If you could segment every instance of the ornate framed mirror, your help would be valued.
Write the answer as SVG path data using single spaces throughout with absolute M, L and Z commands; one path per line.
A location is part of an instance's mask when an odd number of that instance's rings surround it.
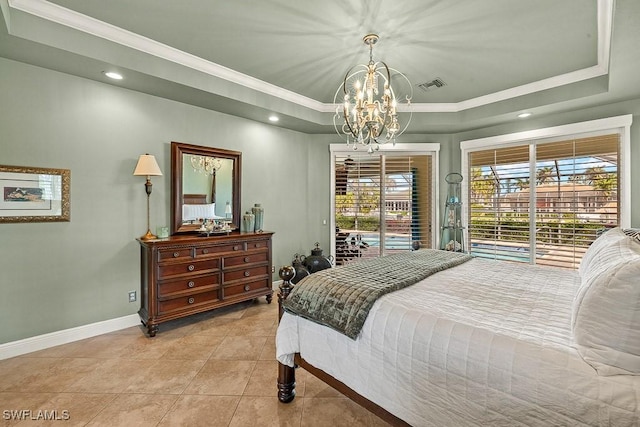
M 239 229 L 241 220 L 240 198 L 241 190 L 241 152 L 175 142 L 171 142 L 171 183 L 172 187 L 171 218 L 171 234 L 196 232 L 202 226 L 202 221 L 207 219 L 226 222 L 230 223 L 232 228 Z

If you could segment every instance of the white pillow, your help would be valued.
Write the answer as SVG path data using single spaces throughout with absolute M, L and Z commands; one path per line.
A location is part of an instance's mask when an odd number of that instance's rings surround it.
M 581 284 L 577 290 L 572 305 L 572 315 L 571 326 L 574 327 L 576 314 L 578 309 L 587 290 L 592 281 L 593 277 L 601 273 L 613 264 L 619 261 L 618 255 L 619 249 L 618 244 L 627 237 L 620 228 L 613 228 L 602 235 L 595 240 L 586 252 L 582 259 L 578 270 L 581 278 Z
M 599 375 L 614 375 L 623 374 L 640 375 L 640 242 L 632 237 L 626 237 L 601 249 L 585 269 L 581 284 L 582 297 L 574 301 L 572 325 L 575 346 L 584 360 L 596 369 Z
M 621 228 L 616 227 L 604 233 L 594 241 L 585 253 L 581 261 L 578 272 L 581 278 L 581 283 L 575 294 L 572 305 L 572 312 L 571 327 L 574 329 L 577 311 L 581 304 L 585 294 L 594 276 L 601 273 L 619 260 L 617 256 L 619 242 L 626 238 Z
M 618 242 L 626 237 L 621 228 L 617 227 L 605 232 L 594 241 L 587 250 L 581 260 L 578 271 L 581 277 L 584 276 L 585 271 L 589 268 L 592 261 L 598 257 L 598 254 L 601 250 Z
M 183 204 L 182 217 L 182 221 L 190 221 L 202 219 L 210 219 L 217 218 L 215 214 L 215 202 L 210 204 Z

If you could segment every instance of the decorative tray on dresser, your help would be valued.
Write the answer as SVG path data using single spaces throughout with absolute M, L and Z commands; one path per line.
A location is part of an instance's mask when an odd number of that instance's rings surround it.
M 266 295 L 268 304 L 272 299 L 272 257 L 271 242 L 272 232 L 250 233 L 231 232 L 227 235 L 211 237 L 203 237 L 196 235 L 175 235 L 165 239 L 147 240 L 138 239 L 141 246 L 141 307 L 138 313 L 150 336 L 155 336 L 161 323 Z

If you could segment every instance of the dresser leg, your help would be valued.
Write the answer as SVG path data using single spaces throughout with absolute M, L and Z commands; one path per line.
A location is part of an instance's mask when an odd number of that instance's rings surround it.
M 150 337 L 155 337 L 159 329 L 159 326 L 156 324 L 152 324 L 154 325 L 148 325 L 148 332 Z
M 269 293 L 271 294 L 266 295 L 266 302 L 269 304 L 271 304 L 273 296 L 273 293 Z

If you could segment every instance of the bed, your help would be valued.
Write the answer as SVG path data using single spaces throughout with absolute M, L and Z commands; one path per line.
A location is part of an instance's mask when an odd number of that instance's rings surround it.
M 332 279 L 321 275 L 338 274 L 340 267 L 316 273 L 293 286 L 288 283 L 288 270 L 281 270 L 281 318 L 276 337 L 276 355 L 279 362 L 278 397 L 284 403 L 295 398 L 295 366 L 302 366 L 394 425 L 431 426 L 500 425 L 547 426 L 551 425 L 640 426 L 640 241 L 615 228 L 598 238 L 585 254 L 579 271 L 573 271 L 474 258 L 435 272 L 402 289 L 385 292 L 371 306 L 359 331 L 348 335 L 325 320 L 312 320 L 305 314 L 296 314 L 287 300 L 301 293 L 315 275 L 323 285 Z

